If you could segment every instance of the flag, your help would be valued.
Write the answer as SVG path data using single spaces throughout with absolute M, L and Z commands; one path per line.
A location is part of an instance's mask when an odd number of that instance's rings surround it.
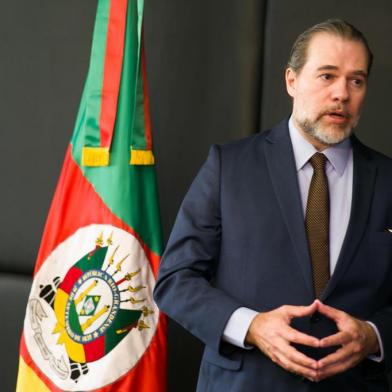
M 17 391 L 122 391 L 157 392 L 166 390 L 166 322 L 153 301 L 152 295 L 162 248 L 162 243 L 153 154 L 142 28 L 143 0 L 98 0 L 90 63 L 75 127 L 48 215 L 36 262 L 32 287 L 27 306 L 23 332 L 21 339 Z

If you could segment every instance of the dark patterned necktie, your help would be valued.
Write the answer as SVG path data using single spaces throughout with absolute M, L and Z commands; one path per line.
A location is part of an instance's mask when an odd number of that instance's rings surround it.
M 309 190 L 306 212 L 305 223 L 309 248 L 312 264 L 313 280 L 316 298 L 318 298 L 327 284 L 330 276 L 329 259 L 329 198 L 328 181 L 325 171 L 325 167 L 327 158 L 322 153 L 316 153 L 311 157 L 310 162 L 314 170 Z

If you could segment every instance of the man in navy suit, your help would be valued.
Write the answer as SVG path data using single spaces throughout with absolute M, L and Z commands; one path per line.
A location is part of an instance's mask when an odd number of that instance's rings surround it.
M 280 392 L 313 391 L 389 391 L 386 373 L 392 367 L 392 160 L 364 146 L 352 133 L 358 122 L 366 92 L 373 57 L 365 38 L 355 27 L 341 20 L 328 20 L 313 27 L 301 34 L 294 44 L 285 74 L 287 91 L 294 101 L 292 115 L 274 128 L 243 140 L 212 147 L 208 157 L 185 197 L 163 257 L 154 297 L 162 310 L 206 344 L 199 375 L 198 391 L 276 391 Z M 323 162 L 322 173 L 326 213 L 321 214 L 318 191 L 312 191 L 317 169 L 312 159 L 316 156 Z M 319 258 L 324 259 L 324 283 L 319 284 Z M 324 246 L 312 245 L 326 239 Z

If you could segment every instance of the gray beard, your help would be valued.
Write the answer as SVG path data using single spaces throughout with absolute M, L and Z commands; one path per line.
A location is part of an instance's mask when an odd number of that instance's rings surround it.
M 331 146 L 335 145 L 340 143 L 349 137 L 350 137 L 353 132 L 354 128 L 352 127 L 341 128 L 339 134 L 331 134 L 325 131 L 322 125 L 319 120 L 313 121 L 306 119 L 297 120 L 298 125 L 301 127 L 304 132 L 319 142 L 326 145 Z

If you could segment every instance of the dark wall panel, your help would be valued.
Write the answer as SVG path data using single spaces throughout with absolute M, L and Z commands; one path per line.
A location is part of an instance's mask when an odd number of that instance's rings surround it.
M 209 146 L 213 143 L 221 142 L 249 135 L 257 130 L 259 119 L 260 79 L 260 63 L 262 44 L 262 19 L 264 2 L 255 0 L 240 3 L 236 0 L 216 1 L 148 0 L 145 6 L 145 29 L 146 51 L 151 103 L 151 110 L 160 189 L 164 230 L 166 238 L 184 193 L 207 154 Z
M 96 4 L 96 0 L 42 0 L 38 1 L 14 0 L 10 2 L 2 1 L 0 16 L 0 45 L 1 49 L 0 64 L 0 105 L 1 121 L 0 166 L 2 170 L 2 183 L 0 199 L 1 218 L 0 237 L 0 271 L 23 271 L 31 274 L 46 216 L 68 142 L 71 136 L 88 63 L 91 37 Z

